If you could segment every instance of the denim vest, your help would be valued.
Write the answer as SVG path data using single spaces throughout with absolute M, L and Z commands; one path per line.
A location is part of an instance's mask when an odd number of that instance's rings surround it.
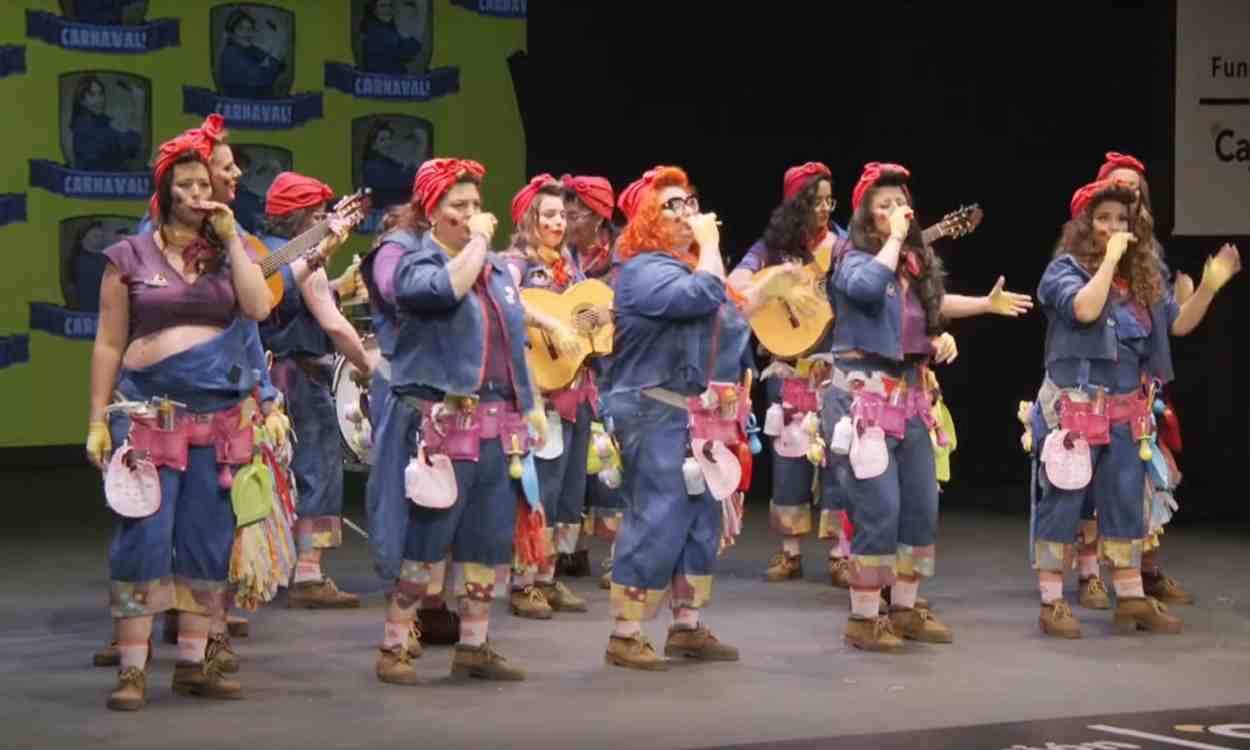
M 876 261 L 874 254 L 846 245 L 843 252 L 835 246 L 833 266 L 827 284 L 828 294 L 834 308 L 835 318 L 832 339 L 833 353 L 857 350 L 896 362 L 903 362 L 902 341 L 903 291 L 895 271 Z M 914 284 L 907 292 L 913 295 Z
M 614 312 L 615 328 L 614 349 L 609 365 L 609 380 L 612 393 L 652 387 L 662 387 L 684 395 L 695 395 L 706 389 L 711 374 L 708 369 L 712 335 L 718 312 L 726 300 L 724 281 L 710 274 L 691 270 L 678 260 L 660 252 L 644 252 L 625 262 L 615 280 Z
M 421 238 L 419 249 L 404 256 L 396 269 L 394 279 L 395 294 L 399 309 L 398 329 L 392 363 L 392 386 L 397 393 L 405 394 L 429 388 L 447 394 L 464 395 L 477 393 L 483 383 L 487 334 L 485 312 L 472 289 L 460 300 L 455 296 L 447 266 L 450 259 L 429 232 Z M 489 252 L 482 272 L 487 274 L 487 290 L 490 304 L 495 305 L 505 326 L 504 337 L 508 345 L 514 391 L 521 411 L 533 409 L 535 399 L 525 356 L 527 335 L 519 292 L 505 263 L 500 256 Z
M 306 306 L 300 288 L 296 283 L 289 264 L 279 270 L 283 283 L 284 294 L 280 303 L 260 325 L 260 336 L 265 347 L 277 357 L 298 356 L 322 357 L 334 351 L 333 342 Z M 272 253 L 290 241 L 280 237 L 265 235 L 260 238 Z
M 377 339 L 381 355 L 388 360 L 393 356 L 398 328 L 398 310 L 383 298 L 378 282 L 374 274 L 374 263 L 378 250 L 387 243 L 394 243 L 400 245 L 406 253 L 414 252 L 420 247 L 421 241 L 418 235 L 408 230 L 392 230 L 378 239 L 373 250 L 361 261 L 361 275 L 369 294 L 369 303 L 373 332 Z
M 1039 284 L 1037 295 L 1048 320 L 1046 340 L 1045 361 L 1049 372 L 1052 365 L 1062 360 L 1083 360 L 1087 363 L 1097 360 L 1116 360 L 1118 355 L 1117 319 L 1114 302 L 1109 298 L 1095 321 L 1085 324 L 1076 319 L 1074 307 L 1075 298 L 1092 276 L 1071 254 L 1065 254 L 1053 260 L 1047 267 Z M 1166 384 L 1174 379 L 1169 340 L 1171 325 L 1179 312 L 1173 294 L 1168 290 L 1164 298 L 1150 309 L 1151 326 L 1145 369 L 1151 376 Z M 1078 384 L 1087 380 L 1090 364 L 1077 363 L 1082 375 L 1078 375 Z

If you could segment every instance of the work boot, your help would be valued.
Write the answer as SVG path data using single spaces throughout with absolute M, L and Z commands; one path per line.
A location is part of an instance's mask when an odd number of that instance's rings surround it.
M 120 671 L 117 685 L 108 698 L 107 707 L 112 710 L 121 711 L 135 711 L 143 707 L 146 702 L 146 671 L 132 666 Z
M 460 644 L 455 646 L 451 668 L 451 673 L 456 676 L 469 676 L 481 679 L 501 681 L 523 681 L 527 677 L 524 669 L 509 664 L 506 658 L 494 651 L 489 640 L 477 647 Z
M 590 576 L 592 571 L 588 550 L 577 550 L 571 554 L 562 553 L 558 556 L 556 569 L 559 576 L 577 578 Z
M 669 629 L 664 651 L 667 657 L 683 656 L 687 658 L 709 661 L 739 661 L 739 653 L 737 648 L 720 642 L 705 625 L 701 623 L 693 628 L 676 624 Z
M 1050 604 L 1042 603 L 1039 619 L 1039 626 L 1043 633 L 1049 636 L 1061 638 L 1076 639 L 1081 637 L 1080 623 L 1075 617 L 1068 603 L 1064 599 L 1059 599 Z
M 1150 573 L 1143 571 L 1142 576 L 1144 587 L 1144 593 L 1148 596 L 1168 604 L 1192 605 L 1196 599 L 1187 591 L 1174 579 L 1160 572 Z
M 238 673 L 240 666 L 240 659 L 231 647 L 228 635 L 221 633 L 215 633 L 210 635 L 208 639 L 210 646 L 205 653 L 213 653 L 221 671 L 226 674 Z
M 846 558 L 829 558 L 829 571 L 831 579 L 831 585 L 837 588 L 850 589 L 850 575 L 851 567 L 850 560 Z
M 172 691 L 178 694 L 218 699 L 238 699 L 242 697 L 240 683 L 225 677 L 219 666 L 210 656 L 202 663 L 176 662 L 172 686 Z
M 1093 576 L 1079 580 L 1079 596 L 1078 600 L 1081 606 L 1088 609 L 1101 610 L 1107 610 L 1111 608 L 1111 601 L 1107 590 L 1100 576 Z
M 577 596 L 562 582 L 557 581 L 550 583 L 538 583 L 535 587 L 542 595 L 552 610 L 566 612 L 586 612 L 588 608 L 585 600 Z
M 769 566 L 765 572 L 764 577 L 767 582 L 780 582 L 795 579 L 802 578 L 801 554 L 792 556 L 782 551 L 775 554 L 769 561 Z
M 417 685 L 417 674 L 411 664 L 410 653 L 408 649 L 397 645 L 390 648 L 379 648 L 380 653 L 376 663 L 375 671 L 379 680 L 384 683 L 402 685 Z
M 1138 597 L 1130 598 L 1122 597 L 1117 599 L 1113 620 L 1117 628 L 1123 633 L 1131 633 L 1141 630 L 1158 633 L 1179 634 L 1183 629 L 1182 621 L 1174 615 L 1168 614 L 1166 606 L 1151 597 Z
M 423 647 L 421 643 L 421 638 L 422 634 L 420 629 L 415 620 L 410 627 L 406 644 L 406 652 L 411 659 L 415 659 L 420 658 L 423 654 Z
M 116 640 L 111 640 L 106 646 L 93 653 L 93 665 L 97 667 L 115 667 L 120 665 L 120 653 L 118 649 L 118 644 Z
M 877 652 L 900 652 L 903 648 L 903 641 L 894 633 L 890 616 L 879 616 L 873 619 L 859 618 L 852 616 L 848 621 L 844 635 L 844 639 L 847 644 L 860 649 Z
M 227 629 L 228 635 L 234 638 L 244 638 L 248 637 L 250 628 L 249 622 L 246 618 L 234 616 L 227 616 Z
M 551 619 L 553 610 L 542 593 L 537 587 L 531 585 L 520 589 L 513 589 L 510 594 L 510 608 L 513 614 L 520 617 L 545 620 Z
M 460 633 L 460 618 L 458 613 L 449 610 L 445 603 L 435 608 L 423 608 L 418 610 L 417 615 L 418 635 L 421 643 L 428 645 L 453 645 L 459 641 Z
M 608 647 L 605 653 L 605 664 L 647 671 L 667 671 L 669 667 L 667 659 L 658 656 L 646 636 L 642 632 L 629 637 L 625 637 L 614 634 L 610 637 Z
M 906 639 L 930 643 L 953 643 L 953 633 L 949 626 L 942 623 L 927 609 L 915 608 L 909 609 L 892 607 L 889 615 L 894 632 Z
M 288 598 L 288 609 L 336 609 L 357 608 L 361 605 L 358 595 L 340 591 L 330 577 L 324 577 L 319 581 L 309 581 L 293 584 L 289 591 Z

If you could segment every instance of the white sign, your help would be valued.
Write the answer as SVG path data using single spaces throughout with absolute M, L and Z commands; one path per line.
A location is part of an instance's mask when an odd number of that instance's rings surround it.
M 1175 112 L 1175 235 L 1250 235 L 1250 8 L 1244 0 L 1178 0 Z

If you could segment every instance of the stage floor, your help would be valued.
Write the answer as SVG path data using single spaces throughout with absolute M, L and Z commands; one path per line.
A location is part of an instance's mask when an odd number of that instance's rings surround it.
M 1120 742 L 1122 747 L 1167 747 L 1145 739 L 1093 730 L 1080 717 L 1169 710 L 1178 718 L 1141 720 L 1151 733 L 1181 723 L 1202 726 L 1250 721 L 1250 545 L 1242 531 L 1197 526 L 1176 529 L 1165 538 L 1165 567 L 1198 595 L 1198 606 L 1177 608 L 1187 627 L 1183 636 L 1115 636 L 1109 612 L 1076 611 L 1086 634 L 1080 641 L 1045 640 L 1037 630 L 1038 599 L 1027 563 L 1027 518 L 968 511 L 943 512 L 937 577 L 921 589 L 956 634 L 952 646 L 909 644 L 904 655 L 875 655 L 848 649 L 840 639 L 848 611 L 847 593 L 827 585 L 822 545 L 805 543 L 806 580 L 766 585 L 759 576 L 775 546 L 763 505 L 749 507 L 746 533 L 723 560 L 705 620 L 722 639 L 740 647 L 743 661 L 733 664 L 676 663 L 668 673 L 641 673 L 603 665 L 608 632 L 607 597 L 592 578 L 568 581 L 590 601 L 590 611 L 541 622 L 511 617 L 504 602 L 496 602 L 490 634 L 498 649 L 530 670 L 527 683 L 509 684 L 449 680 L 450 649 L 433 647 L 416 664 L 422 683 L 411 689 L 380 684 L 372 674 L 384 605 L 364 540 L 346 529 L 344 548 L 327 556 L 325 569 L 344 588 L 364 595 L 361 610 L 332 612 L 287 611 L 282 598 L 252 615 L 252 637 L 236 640 L 246 700 L 222 703 L 176 696 L 169 690 L 175 648 L 158 643 L 149 675 L 148 706 L 134 715 L 109 712 L 104 706 L 116 670 L 90 667 L 91 652 L 109 637 L 105 562 L 110 519 L 92 482 L 70 471 L 0 478 L 9 509 L 0 546 L 0 747 L 127 747 L 345 748 L 416 747 L 530 748 L 633 747 L 651 750 L 808 740 L 790 747 L 1045 747 L 1041 738 L 1068 743 Z M 1170 732 L 1197 747 L 1250 748 L 1250 739 Z M 647 627 L 653 642 L 663 643 L 667 617 Z M 964 730 L 881 737 L 885 733 L 954 727 Z M 361 504 L 352 502 L 347 515 L 361 523 Z M 596 541 L 591 557 L 597 562 L 606 548 Z M 1185 712 L 1203 707 L 1225 707 L 1216 712 Z M 1137 726 L 1120 716 L 1120 728 Z

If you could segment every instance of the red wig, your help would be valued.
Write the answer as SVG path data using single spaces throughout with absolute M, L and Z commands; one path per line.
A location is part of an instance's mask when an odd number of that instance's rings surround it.
M 661 191 L 669 187 L 679 187 L 690 192 L 691 186 L 685 171 L 676 167 L 665 167 L 658 170 L 642 191 L 637 209 L 619 238 L 618 249 L 619 259 L 624 262 L 644 252 L 660 252 L 670 255 L 693 269 L 697 263 L 698 247 L 695 243 L 685 252 L 677 251 L 675 239 L 670 231 L 666 231 L 662 222 L 662 207 L 659 200 Z

